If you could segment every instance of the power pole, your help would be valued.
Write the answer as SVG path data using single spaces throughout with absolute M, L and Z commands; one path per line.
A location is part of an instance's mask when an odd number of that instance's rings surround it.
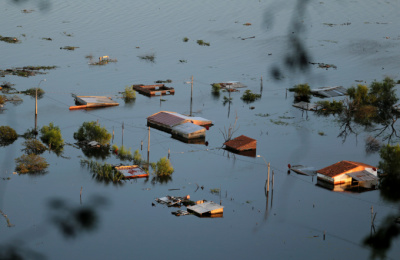
M 190 107 L 190 116 L 192 116 L 192 102 L 193 88 L 193 74 L 191 77 L 191 92 Z
M 147 160 L 148 170 L 149 168 L 149 161 L 150 147 L 150 125 L 148 128 L 148 145 L 147 156 Z

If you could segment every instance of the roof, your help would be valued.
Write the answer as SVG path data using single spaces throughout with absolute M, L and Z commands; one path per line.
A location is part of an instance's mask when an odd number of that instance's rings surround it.
M 240 151 L 241 150 L 247 150 L 256 149 L 256 140 L 246 136 L 242 135 L 238 137 L 228 141 L 223 144 L 228 148 L 229 148 Z
M 119 103 L 113 100 L 109 97 L 103 96 L 75 96 L 77 102 L 83 105 L 92 106 L 110 106 L 119 105 Z
M 317 104 L 313 103 L 310 103 L 302 101 L 300 102 L 295 103 L 291 106 L 296 107 L 302 109 L 311 111 L 315 111 L 319 109 Z
M 215 210 L 224 208 L 224 207 L 211 201 L 207 202 L 205 202 L 201 204 L 199 204 L 192 206 L 188 206 L 187 209 L 196 212 L 194 213 L 202 214 L 210 212 Z
M 189 122 L 174 126 L 172 129 L 173 132 L 177 132 L 187 134 L 198 132 L 205 132 L 206 130 L 205 128 Z
M 118 171 L 119 172 L 124 175 L 124 177 L 128 178 L 132 177 L 145 175 L 147 174 L 143 169 L 136 165 L 131 165 L 129 166 L 123 166 L 115 167 Z
M 319 170 L 316 172 L 325 175 L 325 176 L 334 177 L 347 172 L 360 166 L 367 168 L 376 168 L 373 166 L 362 163 L 350 161 L 341 161 L 334 164 Z
M 147 118 L 148 121 L 152 121 L 160 124 L 165 125 L 172 127 L 173 126 L 181 123 L 185 121 L 185 118 L 178 114 L 173 112 L 162 111 L 152 115 Z
M 363 170 L 364 171 L 361 171 L 349 173 L 347 175 L 358 181 L 374 181 L 378 179 L 378 177 L 367 171 Z
M 311 89 L 311 93 L 319 95 L 326 97 L 331 97 L 342 96 L 347 94 L 347 89 L 341 86 L 336 86 L 332 87 L 324 87 L 316 89 Z
M 198 117 L 193 117 L 187 116 L 174 112 L 164 111 L 160 111 L 148 117 L 147 120 L 171 127 L 180 124 L 184 123 L 189 121 L 197 125 L 211 125 L 213 121 Z

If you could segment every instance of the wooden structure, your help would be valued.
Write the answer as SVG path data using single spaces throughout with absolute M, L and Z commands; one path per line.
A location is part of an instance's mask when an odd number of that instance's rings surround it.
M 143 178 L 148 178 L 149 176 L 150 175 L 137 165 L 132 165 L 128 166 L 121 166 L 115 167 L 116 170 L 122 174 L 123 174 L 126 179 Z
M 140 85 L 132 85 L 132 88 L 141 94 L 151 97 L 151 96 L 168 95 L 174 95 L 175 91 L 174 88 L 165 86 L 164 84 L 146 85 L 138 84 Z
M 201 216 L 202 215 L 207 215 L 222 214 L 224 206 L 222 206 L 211 201 L 204 201 L 203 203 L 197 204 L 193 206 L 188 206 L 187 209 L 189 212 L 193 212 Z
M 112 100 L 111 97 L 101 96 L 79 96 L 73 95 L 75 99 L 75 104 L 76 102 L 77 106 L 72 106 L 68 109 L 72 110 L 90 108 L 94 108 L 112 106 L 117 106 L 120 104 L 119 103 Z
M 354 185 L 355 182 L 359 183 L 361 180 L 361 184 L 366 187 L 371 187 L 377 184 L 378 177 L 377 176 L 377 168 L 366 164 L 357 162 L 349 161 L 341 161 L 339 162 L 324 168 L 316 171 L 317 173 L 317 179 L 334 185 L 342 184 L 349 185 Z

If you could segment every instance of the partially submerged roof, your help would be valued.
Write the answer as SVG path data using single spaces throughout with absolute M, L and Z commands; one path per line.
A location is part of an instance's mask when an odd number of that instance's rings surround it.
M 238 81 L 227 81 L 225 82 L 215 83 L 218 84 L 222 87 L 220 88 L 235 88 L 233 89 L 240 88 L 246 88 L 247 86 Z
M 315 175 L 316 173 L 316 171 L 314 167 L 305 166 L 301 165 L 292 165 L 294 166 L 290 166 L 290 170 L 291 170 L 299 174 L 306 175 Z
M 117 106 L 120 104 L 119 103 L 111 99 L 111 97 L 101 96 L 74 96 L 75 98 L 75 102 L 81 105 L 82 106 L 73 106 L 69 108 L 71 109 L 84 108 L 98 107 L 113 106 Z
M 302 101 L 301 102 L 295 103 L 294 102 L 293 107 L 295 107 L 305 110 L 313 111 L 317 111 L 318 109 L 318 105 L 314 103 L 310 103 Z
M 137 165 L 132 165 L 128 166 L 119 166 L 114 168 L 119 172 L 124 175 L 125 178 L 140 178 L 147 177 L 150 175 L 147 173 L 141 168 Z
M 311 93 L 315 95 L 317 95 L 325 97 L 333 97 L 347 95 L 347 89 L 341 86 L 336 86 L 332 87 L 323 87 L 316 89 L 311 89 Z
M 362 163 L 350 161 L 341 161 L 334 164 L 319 170 L 317 170 L 317 173 L 319 173 L 329 177 L 334 177 L 340 175 L 358 167 L 361 166 L 365 168 L 376 168 L 372 166 Z
M 132 88 L 140 93 L 148 96 L 163 95 L 174 95 L 175 91 L 174 88 L 165 86 L 164 84 L 146 85 L 138 84 L 140 85 L 133 85 Z
M 190 122 L 197 125 L 212 125 L 212 121 L 199 117 L 193 117 L 187 116 L 174 112 L 164 111 L 160 111 L 148 117 L 147 118 L 148 122 L 153 123 L 159 124 L 163 126 L 167 126 L 171 128 L 176 125 L 182 124 L 188 122 Z
M 187 209 L 201 215 L 204 214 L 213 214 L 222 213 L 224 207 L 211 201 L 208 201 L 206 202 L 192 206 L 188 206 Z
M 241 151 L 252 150 L 256 149 L 257 142 L 256 140 L 246 136 L 242 135 L 238 137 L 228 141 L 224 143 L 227 149 L 231 149 L 235 151 Z
M 349 173 L 347 175 L 358 181 L 362 182 L 365 181 L 374 181 L 378 180 L 378 177 L 369 172 L 365 170 L 361 171 L 360 171 Z
M 166 126 L 171 127 L 185 122 L 187 120 L 180 115 L 176 113 L 164 111 L 162 111 L 152 115 L 147 118 L 148 122 L 152 122 L 160 124 Z
M 198 133 L 204 135 L 206 130 L 204 127 L 188 122 L 172 127 L 172 133 L 179 134 L 179 133 L 184 134 L 189 134 Z

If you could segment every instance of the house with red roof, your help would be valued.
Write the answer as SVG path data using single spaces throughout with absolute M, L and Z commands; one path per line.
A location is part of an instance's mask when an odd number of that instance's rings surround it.
M 365 188 L 371 188 L 377 185 L 378 181 L 377 172 L 377 168 L 373 166 L 359 162 L 349 161 L 344 160 L 336 163 L 327 167 L 317 170 L 317 180 L 327 182 L 334 185 L 342 184 L 349 185 L 359 185 Z

